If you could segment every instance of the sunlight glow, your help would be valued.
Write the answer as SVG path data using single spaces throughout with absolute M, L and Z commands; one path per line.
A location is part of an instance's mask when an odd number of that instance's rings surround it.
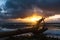
M 43 17 L 33 14 L 35 15 L 33 15 L 29 17 L 23 18 L 24 19 L 20 18 L 19 18 L 15 20 L 20 20 L 24 22 L 33 22 L 37 23 L 35 22 L 39 20 Z

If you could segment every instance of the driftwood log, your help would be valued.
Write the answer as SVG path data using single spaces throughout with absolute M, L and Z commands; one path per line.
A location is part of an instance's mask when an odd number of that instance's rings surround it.
M 9 37 L 10 36 L 22 34 L 31 32 L 31 33 L 35 34 L 40 33 L 42 33 L 48 29 L 44 27 L 42 29 L 38 30 L 38 29 L 40 26 L 39 27 L 40 23 L 46 18 L 43 18 L 39 20 L 34 28 L 22 29 L 18 29 L 14 31 L 4 32 L 0 32 L 0 38 L 3 37 Z

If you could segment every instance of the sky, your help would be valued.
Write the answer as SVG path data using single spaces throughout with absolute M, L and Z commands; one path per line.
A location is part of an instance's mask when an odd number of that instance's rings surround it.
M 37 8 L 38 12 L 39 10 L 39 15 L 41 15 L 45 17 L 56 15 L 60 15 L 60 0 L 0 0 L 0 20 L 6 19 L 19 18 L 23 18 L 29 16 L 33 14 L 32 11 L 33 13 L 34 8 Z M 58 20 L 60 20 L 59 18 Z M 42 13 L 41 14 L 41 12 L 42 12 Z M 54 20 L 53 19 L 53 21 L 54 21 Z M 55 21 L 56 21 L 56 20 L 55 19 Z

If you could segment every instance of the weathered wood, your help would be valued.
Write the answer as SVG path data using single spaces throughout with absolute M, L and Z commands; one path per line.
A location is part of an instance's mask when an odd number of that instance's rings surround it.
M 40 23 L 46 18 L 43 18 L 39 20 L 36 25 L 35 28 L 31 28 L 25 29 L 18 29 L 14 31 L 6 32 L 2 32 L 0 33 L 0 37 L 7 37 L 15 35 L 27 33 L 32 32 L 34 34 L 42 33 L 48 29 L 45 28 L 44 30 L 44 26 L 42 29 L 38 30 Z

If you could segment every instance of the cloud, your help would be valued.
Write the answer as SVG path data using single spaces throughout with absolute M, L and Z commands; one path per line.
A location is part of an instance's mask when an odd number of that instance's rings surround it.
M 51 15 L 54 15 L 57 14 L 57 13 L 60 14 L 60 0 L 3 0 L 3 1 L 0 1 L 0 2 L 3 2 L 0 4 L 0 6 L 2 5 L 3 7 L 0 7 L 0 18 L 18 18 L 18 17 L 26 17 L 26 16 L 32 15 L 32 13 L 28 13 L 29 11 L 31 12 L 31 10 L 33 10 L 33 9 L 35 6 L 40 9 L 43 10 L 44 12 L 41 14 L 45 16 L 51 16 Z M 2 5 L 3 4 L 3 5 Z M 47 15 L 46 15 L 47 14 Z
M 60 23 L 60 15 L 55 15 L 53 16 L 47 17 L 45 20 L 45 22 L 50 23 Z
M 38 5 L 42 7 L 42 6 L 45 7 L 56 7 L 60 6 L 59 2 L 60 4 L 60 0 L 38 0 Z

